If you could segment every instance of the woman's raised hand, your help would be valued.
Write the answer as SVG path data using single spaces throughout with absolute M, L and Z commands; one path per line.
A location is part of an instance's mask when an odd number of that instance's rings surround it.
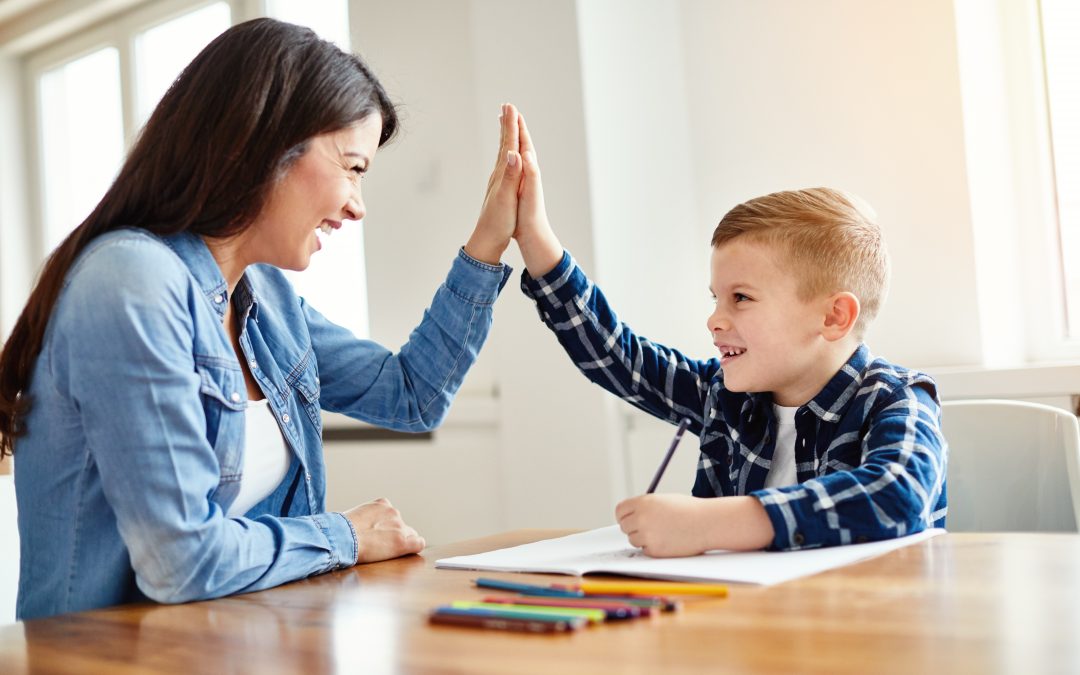
M 523 116 L 517 115 L 519 151 L 523 161 L 523 176 L 521 182 L 517 212 L 517 225 L 514 234 L 529 274 L 535 278 L 542 276 L 552 270 L 562 259 L 563 249 L 561 244 L 551 228 L 547 217 L 540 172 L 533 143 Z
M 348 510 L 343 514 L 351 523 L 355 532 L 358 546 L 358 563 L 364 563 L 380 561 L 420 552 L 426 545 L 425 540 L 411 527 L 405 524 L 398 510 L 391 505 L 385 498 L 380 498 Z
M 494 169 L 489 179 L 487 190 L 476 227 L 465 247 L 465 252 L 474 259 L 494 265 L 499 264 L 501 256 L 509 244 L 515 230 L 518 206 L 518 194 L 522 173 L 522 164 L 519 146 L 518 111 L 510 104 L 503 104 L 499 119 L 501 132 L 499 149 Z

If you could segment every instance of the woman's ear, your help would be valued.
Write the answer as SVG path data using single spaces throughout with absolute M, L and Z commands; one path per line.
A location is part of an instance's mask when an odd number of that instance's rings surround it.
M 849 292 L 838 292 L 826 298 L 826 310 L 823 325 L 822 335 L 826 340 L 833 341 L 839 340 L 849 335 L 854 328 L 861 311 L 859 300 L 855 295 Z

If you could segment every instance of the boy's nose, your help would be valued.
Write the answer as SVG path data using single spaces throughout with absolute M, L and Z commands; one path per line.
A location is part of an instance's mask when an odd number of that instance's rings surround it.
M 731 326 L 730 322 L 727 317 L 718 310 L 710 315 L 707 321 L 707 325 L 710 335 L 717 331 L 722 331 L 730 330 Z

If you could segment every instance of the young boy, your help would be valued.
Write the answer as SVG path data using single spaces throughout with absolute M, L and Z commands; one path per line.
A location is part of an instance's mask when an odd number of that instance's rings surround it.
M 940 428 L 940 407 L 932 378 L 873 357 L 861 339 L 885 296 L 889 264 L 881 231 L 863 207 L 841 192 L 822 188 L 773 193 L 734 207 L 712 234 L 711 290 L 717 302 L 706 323 L 720 357 L 698 361 L 637 335 L 617 318 L 600 291 L 562 248 L 546 220 L 539 172 L 523 120 L 520 137 L 524 173 L 516 234 L 526 265 L 521 289 L 536 302 L 539 314 L 586 377 L 639 408 L 675 424 L 685 416 L 700 439 L 701 456 L 692 495 L 652 494 L 628 499 L 617 506 L 616 515 L 631 544 L 656 557 L 694 555 L 710 549 L 801 549 L 895 538 L 944 524 L 946 447 Z

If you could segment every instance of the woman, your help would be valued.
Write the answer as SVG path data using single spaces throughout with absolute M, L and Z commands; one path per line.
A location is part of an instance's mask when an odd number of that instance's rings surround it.
M 438 425 L 489 330 L 492 306 L 510 271 L 498 261 L 513 232 L 521 161 L 508 139 L 517 115 L 503 115 L 503 145 L 476 228 L 408 343 L 396 354 L 333 325 L 295 294 L 279 269 L 303 270 L 325 235 L 365 215 L 359 184 L 379 148 L 394 135 L 398 118 L 384 90 L 362 61 L 296 26 L 262 18 L 230 28 L 201 52 L 164 96 L 100 205 L 52 254 L 0 358 L 0 455 L 14 453 L 22 555 L 17 615 L 20 620 L 141 600 L 180 602 L 262 589 L 329 570 L 418 552 L 425 542 L 384 499 L 338 513 L 326 513 L 320 408 L 395 429 L 420 432 Z

